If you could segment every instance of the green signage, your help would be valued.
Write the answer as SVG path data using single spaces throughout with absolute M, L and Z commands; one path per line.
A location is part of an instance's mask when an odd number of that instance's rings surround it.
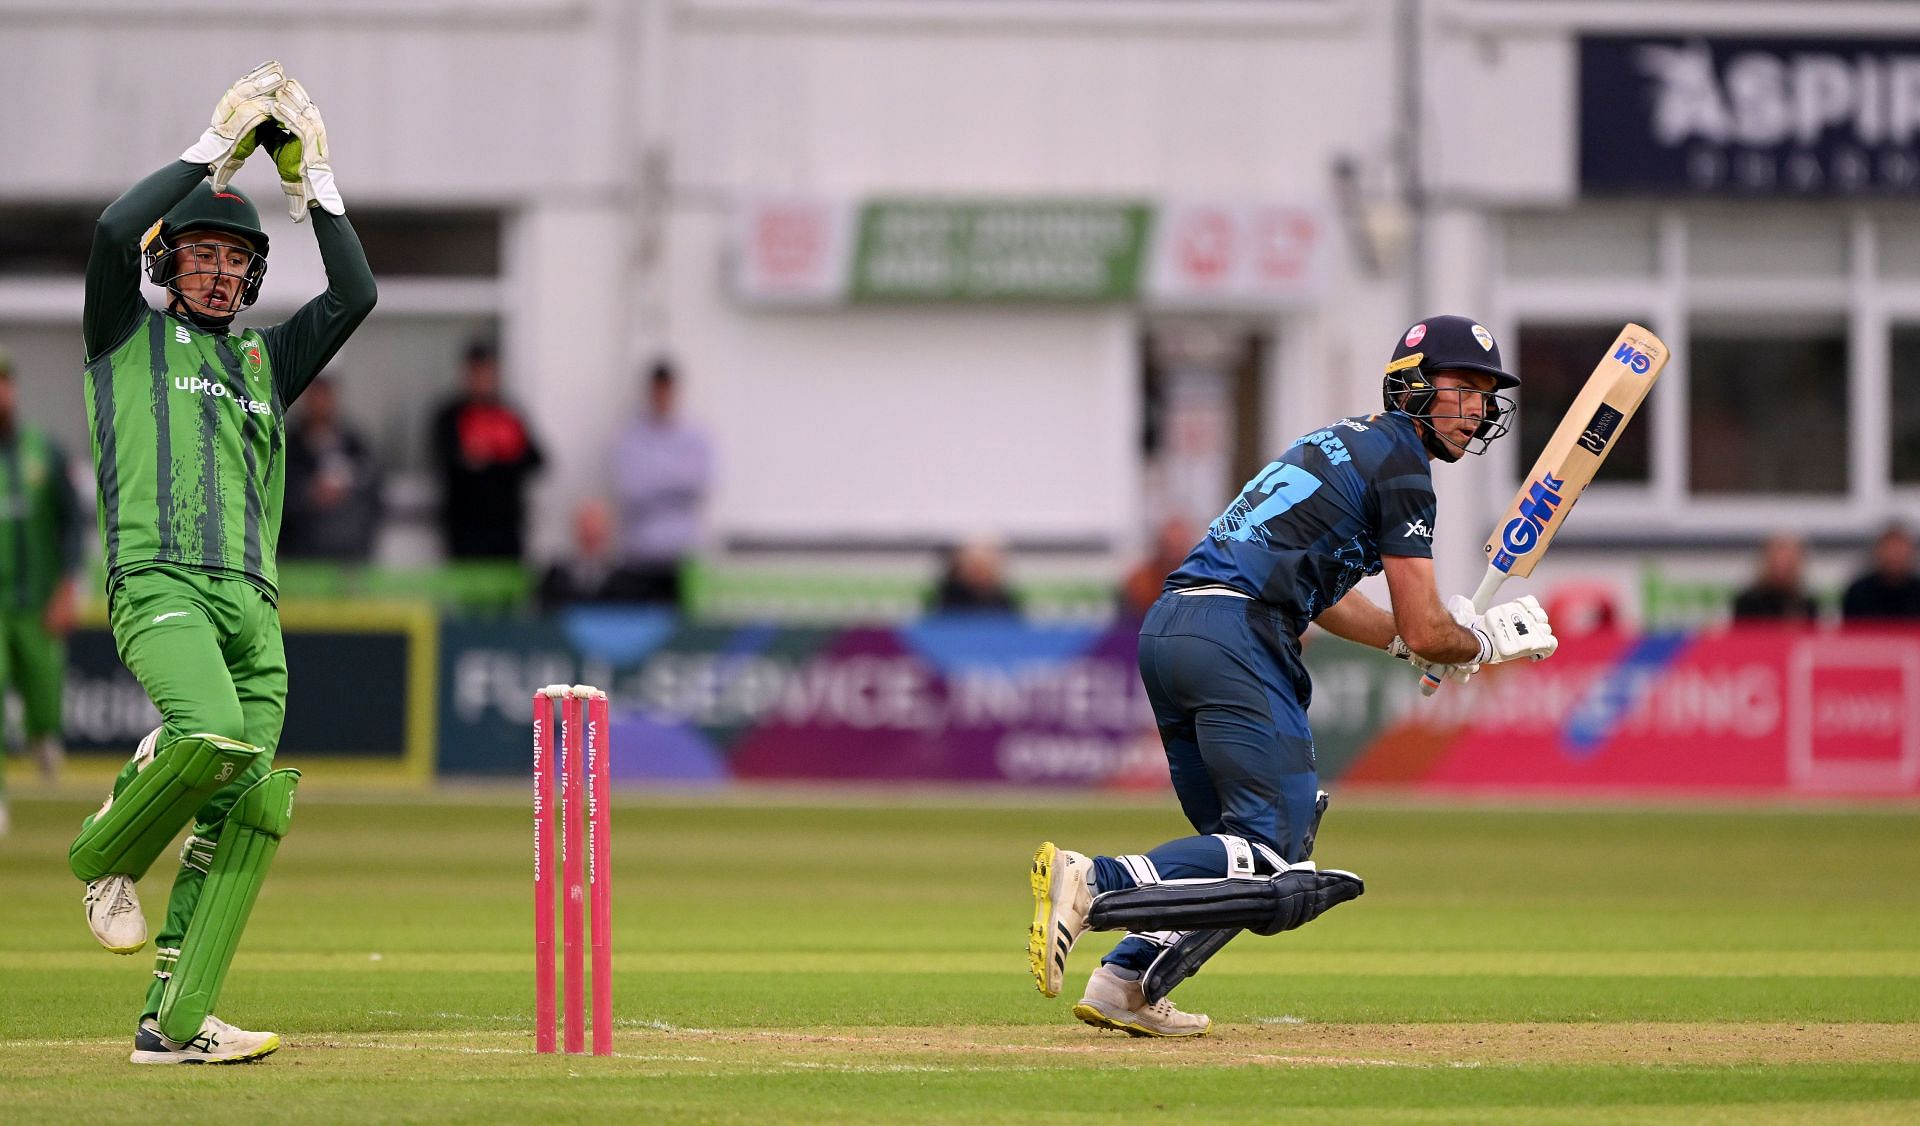
M 857 301 L 1111 301 L 1132 299 L 1139 290 L 1150 204 L 1110 200 L 977 203 L 883 200 L 867 201 L 860 209 L 853 265 L 853 298 Z

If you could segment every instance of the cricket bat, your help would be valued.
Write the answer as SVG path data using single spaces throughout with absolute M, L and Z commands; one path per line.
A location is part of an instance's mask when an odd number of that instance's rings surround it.
M 1565 519 L 1648 394 L 1669 357 L 1668 347 L 1646 328 L 1630 323 L 1622 330 L 1574 400 L 1484 546 L 1489 565 L 1471 600 L 1477 613 L 1490 608 L 1501 585 L 1511 576 L 1530 576 Z M 1441 683 L 1430 673 L 1423 675 L 1421 693 L 1431 695 Z

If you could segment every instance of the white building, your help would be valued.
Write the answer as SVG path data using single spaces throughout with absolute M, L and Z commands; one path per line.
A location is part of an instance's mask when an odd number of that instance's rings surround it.
M 1471 465 L 1438 468 L 1442 586 L 1471 587 L 1480 543 L 1563 405 L 1626 319 L 1662 334 L 1676 358 L 1541 577 L 1593 575 L 1630 586 L 1652 557 L 1664 576 L 1736 579 L 1766 532 L 1790 527 L 1822 544 L 1814 578 L 1830 585 L 1889 517 L 1920 513 L 1920 238 L 1911 222 L 1920 172 L 1920 15 L 1903 3 L 1452 0 L 351 0 L 324 8 L 271 0 L 240 21 L 205 0 L 0 3 L 8 66 L 0 69 L 0 341 L 15 354 L 25 406 L 84 449 L 77 334 L 87 221 L 118 192 L 192 142 L 223 85 L 263 57 L 281 58 L 325 110 L 341 187 L 381 277 L 382 306 L 338 361 L 349 410 L 404 470 L 395 494 L 416 516 L 384 549 L 395 560 L 427 555 L 423 430 L 470 334 L 499 332 L 510 385 L 550 448 L 535 543 L 559 551 L 571 503 L 605 486 L 605 453 L 656 353 L 680 359 L 689 411 L 711 429 L 722 472 L 709 512 L 715 553 L 737 563 L 810 559 L 924 569 L 924 546 L 986 530 L 1008 536 L 1028 573 L 1114 573 L 1167 511 L 1209 519 L 1251 470 L 1309 426 L 1376 406 L 1381 366 L 1403 328 L 1430 311 L 1483 318 L 1527 381 L 1526 434 Z M 260 308 L 281 316 L 321 285 L 310 237 L 273 216 L 274 259 Z M 982 298 L 946 270 L 958 220 L 999 235 L 1002 295 Z M 1113 234 L 1116 213 L 1144 223 L 1114 274 L 1035 274 Z M 800 297 L 742 269 L 804 252 Z M 241 175 L 267 212 L 278 198 L 266 168 Z M 1278 280 L 1244 272 L 1278 246 L 1289 261 Z

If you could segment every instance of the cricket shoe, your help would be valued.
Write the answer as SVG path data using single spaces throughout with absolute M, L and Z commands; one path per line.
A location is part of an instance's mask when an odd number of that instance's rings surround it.
M 1211 1027 L 1210 1018 L 1204 1014 L 1191 1014 L 1181 1011 L 1165 998 L 1150 1005 L 1146 1003 L 1141 983 L 1125 979 L 1104 963 L 1090 977 L 1084 995 L 1071 1011 L 1076 1018 L 1095 1027 L 1123 1031 L 1134 1037 L 1195 1037 L 1207 1035 Z
M 252 1062 L 273 1053 L 281 1046 L 277 1033 L 248 1031 L 237 1028 L 209 1014 L 196 1036 L 181 1044 L 164 1036 L 155 1017 L 143 1018 L 138 1029 L 130 1062 L 138 1064 L 216 1064 Z
M 110 875 L 88 883 L 84 900 L 89 928 L 98 942 L 109 951 L 120 954 L 134 954 L 146 944 L 147 927 L 133 879 L 125 875 Z
M 1061 991 L 1068 954 L 1086 929 L 1093 896 L 1093 860 L 1082 854 L 1056 847 L 1052 842 L 1043 842 L 1033 858 L 1030 880 L 1034 899 L 1034 914 L 1029 933 L 1029 965 L 1039 991 L 1046 997 L 1056 997 Z

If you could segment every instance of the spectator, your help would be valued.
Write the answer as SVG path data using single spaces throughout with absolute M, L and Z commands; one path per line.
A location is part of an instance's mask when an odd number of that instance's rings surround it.
M 1004 551 L 998 541 L 990 538 L 977 538 L 949 548 L 943 574 L 935 594 L 934 609 L 939 612 L 1018 613 L 1017 603 L 1007 583 Z
M 1920 577 L 1916 577 L 1913 567 L 1914 545 L 1910 534 L 1904 526 L 1897 523 L 1888 526 L 1874 543 L 1872 568 L 1848 586 L 1843 597 L 1842 616 L 1847 623 L 1878 619 L 1904 619 L 1920 617 Z
M 1125 575 L 1119 593 L 1120 608 L 1123 614 L 1132 619 L 1141 619 L 1163 592 L 1166 577 L 1177 569 L 1199 541 L 1201 532 L 1193 523 L 1182 517 L 1170 517 L 1159 526 L 1151 553 Z
M 576 509 L 574 523 L 574 543 L 571 552 L 548 568 L 537 588 L 541 609 L 551 612 L 573 604 L 642 601 L 640 586 L 631 572 L 618 566 L 614 554 L 612 510 L 607 503 L 596 498 L 584 502 Z
M 1806 623 L 1814 621 L 1818 615 L 1816 604 L 1804 587 L 1804 550 L 1801 541 L 1793 534 L 1781 533 L 1771 537 L 1763 549 L 1759 572 L 1753 584 L 1738 593 L 1733 604 L 1733 618 L 1736 622 L 1769 620 Z
M 525 526 L 525 491 L 528 478 L 544 465 L 542 450 L 519 415 L 501 399 L 497 350 L 487 342 L 475 342 L 466 349 L 461 392 L 441 407 L 433 422 L 433 448 L 442 487 L 441 523 L 446 553 L 454 559 L 492 558 L 518 560 L 523 557 Z
M 281 556 L 363 561 L 370 557 L 381 513 L 381 472 L 364 438 L 339 417 L 338 388 L 333 378 L 323 375 L 310 384 L 288 422 L 284 520 L 280 543 Z
M 700 511 L 711 482 L 711 458 L 706 434 L 680 417 L 677 404 L 678 380 L 672 363 L 660 359 L 649 370 L 646 411 L 632 423 L 618 441 L 615 454 L 615 481 L 620 509 L 620 553 L 639 600 L 679 604 L 682 566 L 694 553 L 700 537 Z

